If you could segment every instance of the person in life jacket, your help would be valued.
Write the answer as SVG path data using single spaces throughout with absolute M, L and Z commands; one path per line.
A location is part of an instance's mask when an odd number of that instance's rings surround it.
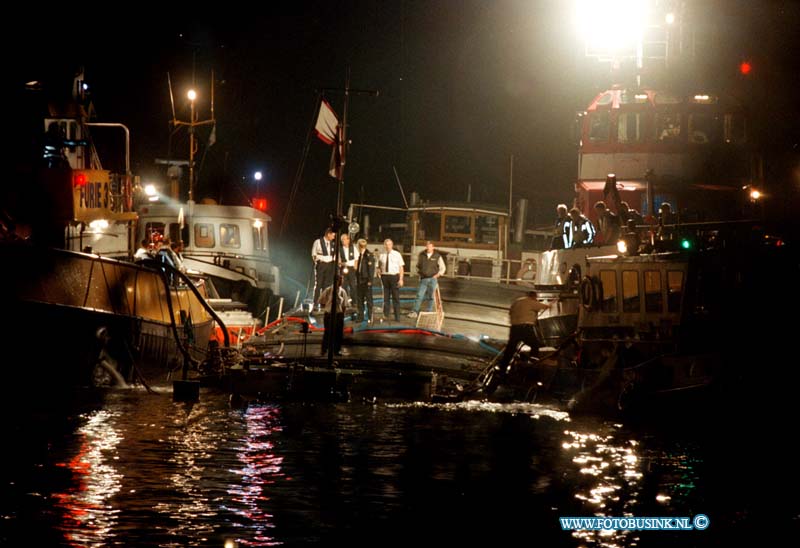
M 564 239 L 565 225 L 569 223 L 570 219 L 568 213 L 568 209 L 566 204 L 557 204 L 557 218 L 554 225 L 554 231 L 550 249 L 564 249 Z
M 564 236 L 564 247 L 568 248 L 590 246 L 594 241 L 595 229 L 591 221 L 582 214 L 578 208 L 572 208 L 569 213 L 570 217 L 569 223 L 565 223 Z
M 446 266 L 440 253 L 434 249 L 434 245 L 431 241 L 427 241 L 425 250 L 420 253 L 417 262 L 417 270 L 420 278 L 419 285 L 413 309 L 408 317 L 414 318 L 418 316 L 423 301 L 429 301 L 428 311 L 433 309 L 434 302 L 433 298 L 438 284 L 438 278 L 444 274 L 446 270 Z

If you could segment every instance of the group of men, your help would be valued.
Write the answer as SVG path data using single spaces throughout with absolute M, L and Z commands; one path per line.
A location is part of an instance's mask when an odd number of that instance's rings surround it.
M 557 209 L 557 218 L 555 223 L 553 239 L 551 249 L 558 249 L 584 247 L 592 245 L 610 245 L 614 244 L 628 233 L 635 231 L 635 227 L 643 225 L 645 221 L 638 211 L 630 207 L 628 203 L 620 201 L 618 207 L 618 213 L 614 213 L 602 200 L 595 203 L 594 207 L 597 218 L 597 226 L 576 207 L 568 210 L 566 204 L 558 204 Z M 659 207 L 657 221 L 660 226 L 675 224 L 670 203 L 664 202 Z
M 362 238 L 353 244 L 349 234 L 341 234 L 337 265 L 336 258 L 336 232 L 329 228 L 322 237 L 314 241 L 312 248 L 312 258 L 315 268 L 314 304 L 325 310 L 326 333 L 323 340 L 323 352 L 326 352 L 331 342 L 328 337 L 328 325 L 337 334 L 343 330 L 343 315 L 350 301 L 355 306 L 357 322 L 373 322 L 373 280 L 377 277 L 382 285 L 384 298 L 383 315 L 387 319 L 393 317 L 395 321 L 400 321 L 400 288 L 404 286 L 405 262 L 401 254 L 395 249 L 391 239 L 384 240 L 384 250 L 375 256 L 367 247 L 367 241 Z M 419 287 L 413 309 L 409 316 L 413 318 L 417 316 L 423 303 L 427 300 L 431 309 L 438 279 L 446 270 L 443 258 L 431 242 L 427 242 L 425 251 L 420 253 L 417 266 L 420 279 Z M 339 278 L 337 325 L 332 325 L 333 297 L 333 281 L 338 274 Z M 340 352 L 341 336 L 335 336 L 332 340 L 335 352 Z

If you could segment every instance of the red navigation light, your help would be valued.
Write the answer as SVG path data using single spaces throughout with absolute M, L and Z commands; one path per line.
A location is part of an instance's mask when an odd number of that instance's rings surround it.
M 74 177 L 74 186 L 77 187 L 82 187 L 86 185 L 87 181 L 87 176 L 83 173 L 77 173 Z
M 266 212 L 267 208 L 267 200 L 264 198 L 254 198 L 253 201 L 253 207 L 263 212 Z
M 739 68 L 739 72 L 743 75 L 748 75 L 752 70 L 752 66 L 749 61 L 744 61 L 740 63 Z

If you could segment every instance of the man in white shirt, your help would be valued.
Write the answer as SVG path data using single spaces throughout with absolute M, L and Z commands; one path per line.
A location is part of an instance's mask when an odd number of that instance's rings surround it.
M 341 245 L 339 261 L 340 261 L 343 282 L 343 286 L 350 298 L 355 303 L 358 299 L 357 293 L 356 272 L 356 266 L 359 255 L 359 251 L 351 241 L 350 235 L 346 233 L 341 235 Z
M 328 227 L 323 237 L 314 241 L 311 252 L 315 267 L 314 305 L 319 304 L 319 295 L 322 290 L 332 285 L 336 268 L 334 261 L 335 243 L 336 232 Z
M 438 284 L 438 278 L 442 276 L 446 271 L 446 267 L 443 258 L 439 252 L 435 250 L 434 245 L 431 241 L 426 241 L 426 249 L 419 254 L 417 265 L 417 269 L 420 278 L 419 285 L 413 310 L 408 316 L 412 318 L 416 318 L 424 301 L 429 300 L 429 311 L 433 308 L 434 295 Z
M 379 255 L 379 259 L 377 267 L 377 274 L 381 279 L 383 287 L 384 302 L 383 307 L 384 318 L 388 318 L 390 311 L 390 298 L 393 305 L 395 321 L 399 321 L 400 299 L 399 288 L 403 286 L 404 270 L 404 261 L 402 255 L 393 248 L 393 241 L 387 238 L 384 242 L 384 252 Z

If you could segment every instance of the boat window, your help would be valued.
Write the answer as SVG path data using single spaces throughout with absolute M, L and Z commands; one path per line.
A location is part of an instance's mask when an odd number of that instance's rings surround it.
M 209 223 L 194 223 L 194 247 L 211 248 L 215 247 L 214 229 L 214 225 Z
M 172 242 L 183 242 L 185 245 L 188 241 L 189 237 L 188 227 L 184 226 L 182 230 L 179 223 L 169 223 L 169 237 Z
M 716 140 L 716 120 L 714 116 L 710 114 L 702 114 L 694 113 L 689 115 L 688 124 L 688 134 L 690 143 L 697 144 L 705 144 L 710 143 Z
M 486 244 L 497 244 L 499 240 L 498 230 L 499 224 L 499 220 L 498 216 L 492 215 L 479 215 L 475 217 L 476 235 L 476 242 Z
M 668 299 L 667 303 L 669 312 L 680 312 L 680 308 L 683 288 L 682 288 L 684 273 L 681 271 L 668 271 L 667 275 L 668 277 Z
M 445 220 L 444 239 L 448 240 L 469 241 L 471 234 L 471 217 L 467 215 L 445 215 Z
M 259 250 L 263 249 L 264 243 L 262 239 L 262 227 L 253 226 L 253 235 L 254 249 Z
M 746 126 L 745 119 L 743 116 L 735 114 L 725 114 L 724 119 L 724 138 L 726 143 L 741 144 L 746 142 Z
M 645 312 L 661 312 L 663 308 L 662 288 L 661 287 L 661 275 L 660 271 L 645 271 L 644 274 L 645 296 Z
M 613 94 L 609 91 L 604 94 L 598 99 L 597 104 L 600 105 L 607 105 L 612 103 L 613 101 Z
M 629 112 L 627 113 L 621 113 L 618 115 L 617 134 L 617 140 L 624 143 L 631 142 L 637 142 L 641 140 L 641 113 L 635 112 Z
M 679 97 L 672 95 L 668 93 L 658 92 L 655 96 L 654 100 L 656 105 L 675 104 L 679 104 L 681 101 Z
M 428 240 L 437 241 L 441 239 L 441 213 L 421 212 L 418 228 L 418 240 Z
M 655 134 L 658 141 L 668 143 L 678 142 L 680 139 L 681 128 L 680 127 L 680 114 L 676 113 L 658 113 L 656 116 L 656 130 Z
M 589 121 L 590 125 L 589 130 L 589 140 L 593 142 L 606 142 L 609 138 L 609 111 L 596 111 L 589 116 Z
M 623 312 L 639 312 L 640 308 L 639 280 L 637 271 L 622 271 L 623 303 Z
M 145 238 L 150 242 L 155 242 L 162 239 L 165 233 L 165 224 L 162 222 L 148 222 L 145 226 Z
M 617 296 L 616 273 L 612 270 L 600 270 L 599 276 L 603 291 L 602 296 L 602 301 L 600 304 L 600 311 L 608 313 L 613 313 L 617 312 Z
M 220 244 L 222 247 L 239 248 L 241 247 L 241 239 L 238 225 L 232 224 L 226 224 L 224 223 L 220 225 Z

